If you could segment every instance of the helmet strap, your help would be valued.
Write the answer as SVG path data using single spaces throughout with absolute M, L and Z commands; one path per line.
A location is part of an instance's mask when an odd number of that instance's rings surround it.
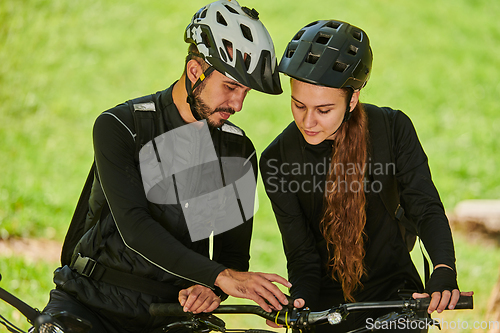
M 349 89 L 348 98 L 346 99 L 347 101 L 346 112 L 345 110 L 344 118 L 342 123 L 343 123 L 349 120 L 351 116 L 351 110 L 350 105 L 352 97 L 354 93 L 354 91 L 351 87 L 351 89 Z
M 191 112 L 193 116 L 197 121 L 201 121 L 201 117 L 195 109 L 194 106 L 194 96 L 193 91 L 214 71 L 214 67 L 211 66 L 204 71 L 197 80 L 194 85 L 191 85 L 191 82 L 187 76 L 187 64 L 192 58 L 193 54 L 190 53 L 186 62 L 186 70 L 185 85 L 187 94 L 187 98 L 186 102 L 189 104 Z
M 350 104 L 354 91 L 353 89 L 349 89 L 348 97 L 346 100 L 348 101 L 342 122 L 336 130 L 329 136 L 336 134 L 343 124 L 348 121 L 351 117 L 352 112 L 351 111 Z

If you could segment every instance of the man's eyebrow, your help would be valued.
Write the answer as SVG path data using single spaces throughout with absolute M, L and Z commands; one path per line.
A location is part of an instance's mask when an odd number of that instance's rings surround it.
M 245 89 L 249 88 L 239 83 L 234 81 L 235 80 L 226 79 L 228 80 L 224 80 L 224 83 L 234 85 L 244 89 Z
M 314 107 L 324 107 L 333 106 L 336 104 L 334 103 L 329 103 L 327 104 L 317 105 Z M 304 104 L 304 103 L 295 98 L 296 97 L 291 96 L 291 98 L 295 101 L 299 103 Z

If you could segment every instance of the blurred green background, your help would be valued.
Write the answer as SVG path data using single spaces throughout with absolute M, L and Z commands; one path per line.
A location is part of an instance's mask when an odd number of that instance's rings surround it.
M 181 74 L 188 45 L 183 42 L 184 30 L 191 17 L 206 1 L 74 0 L 2 0 L 0 4 L 0 238 L 13 237 L 48 238 L 61 243 L 92 161 L 91 131 L 93 122 L 99 113 L 126 100 L 168 88 Z M 500 2 L 484 0 L 391 1 L 387 0 L 331 1 L 246 1 L 239 4 L 256 8 L 274 40 L 278 58 L 282 54 L 289 39 L 303 26 L 317 19 L 339 19 L 361 27 L 369 35 L 374 55 L 374 66 L 370 82 L 361 94 L 362 101 L 403 110 L 411 117 L 428 156 L 435 183 L 449 213 L 460 200 L 481 198 L 500 199 L 499 153 L 500 115 L 498 108 L 500 55 Z M 455 233 L 459 280 L 462 290 L 475 290 L 476 310 L 449 313 L 437 317 L 484 320 L 486 304 L 500 267 L 500 250 L 492 245 L 470 241 L 466 234 Z M 253 140 L 259 154 L 290 121 L 288 80 L 282 76 L 284 93 L 276 97 L 252 91 L 244 103 L 244 111 L 232 117 L 232 121 L 240 125 Z M 31 262 L 16 255 L 0 258 L 1 285 L 34 306 L 44 308 L 52 284 L 51 277 L 57 262 Z M 275 272 L 287 276 L 280 238 L 269 203 L 259 178 L 259 210 L 256 215 L 251 264 L 251 270 Z M 27 327 L 11 307 L 0 302 L 0 313 Z M 255 318 L 236 318 L 229 321 L 256 326 L 263 323 Z

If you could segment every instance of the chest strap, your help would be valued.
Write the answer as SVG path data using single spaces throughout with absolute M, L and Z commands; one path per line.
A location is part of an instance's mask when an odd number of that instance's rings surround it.
M 81 275 L 92 279 L 96 281 L 101 281 L 116 286 L 167 299 L 177 300 L 179 290 L 176 288 L 172 288 L 172 285 L 158 281 L 141 277 L 136 275 L 119 271 L 109 267 L 106 267 L 91 258 L 82 256 L 79 252 L 77 257 L 72 262 L 69 267 L 74 271 Z

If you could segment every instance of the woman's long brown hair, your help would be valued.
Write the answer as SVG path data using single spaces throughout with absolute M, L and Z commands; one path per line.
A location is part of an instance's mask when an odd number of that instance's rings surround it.
M 366 200 L 364 190 L 365 164 L 367 160 L 367 149 L 368 141 L 367 118 L 362 104 L 358 102 L 348 121 L 342 124 L 335 136 L 332 153 L 331 167 L 327 179 L 325 194 L 325 210 L 320 226 L 327 243 L 329 252 L 329 266 L 332 278 L 340 282 L 344 293 L 344 298 L 349 301 L 354 302 L 353 292 L 362 286 L 361 279 L 365 271 L 363 261 L 365 255 L 364 242 L 364 228 L 366 221 L 366 213 L 365 208 Z

